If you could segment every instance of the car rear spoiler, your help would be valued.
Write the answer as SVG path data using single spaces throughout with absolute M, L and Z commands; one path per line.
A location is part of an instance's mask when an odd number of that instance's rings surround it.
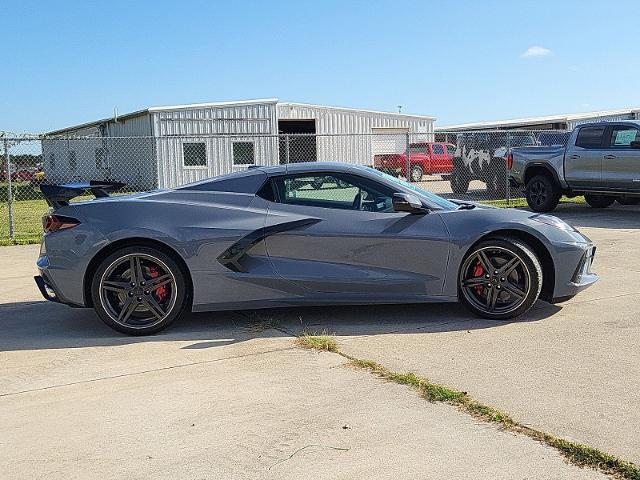
M 54 208 L 60 208 L 68 205 L 70 200 L 89 191 L 97 198 L 108 197 L 110 192 L 123 188 L 127 184 L 118 182 L 96 180 L 92 180 L 87 183 L 81 183 L 57 185 L 51 184 L 41 184 L 40 189 L 49 205 Z

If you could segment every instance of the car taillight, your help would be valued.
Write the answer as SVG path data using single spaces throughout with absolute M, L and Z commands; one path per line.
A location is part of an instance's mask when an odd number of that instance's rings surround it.
M 513 155 L 512 153 L 508 153 L 507 158 L 507 169 L 510 170 L 512 169 L 513 163 Z
M 48 215 L 43 218 L 43 228 L 45 233 L 50 233 L 55 232 L 59 230 L 71 228 L 77 226 L 81 222 L 74 218 L 56 215 Z

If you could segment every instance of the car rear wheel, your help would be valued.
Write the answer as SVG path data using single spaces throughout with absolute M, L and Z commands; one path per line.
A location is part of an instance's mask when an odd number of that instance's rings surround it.
M 525 191 L 527 202 L 529 206 L 533 211 L 540 212 L 549 212 L 555 209 L 559 202 L 561 194 L 554 182 L 548 175 L 536 175 L 527 183 Z
M 423 168 L 419 165 L 413 165 L 411 168 L 410 173 L 410 177 L 412 182 L 417 182 L 421 181 L 424 173 Z
M 464 305 L 475 314 L 485 318 L 500 320 L 516 317 L 528 311 L 538 298 L 542 287 L 542 269 L 539 261 L 535 254 L 527 245 L 516 239 L 510 238 L 496 238 L 483 241 L 471 249 L 462 264 L 459 276 L 459 298 Z
M 144 335 L 156 333 L 170 325 L 183 312 L 186 302 L 186 284 L 183 273 L 177 263 L 169 256 L 157 249 L 143 246 L 132 246 L 121 249 L 105 258 L 98 267 L 93 279 L 91 291 L 94 308 L 102 320 L 109 326 L 117 331 L 131 335 Z
M 616 198 L 612 196 L 602 195 L 588 194 L 584 196 L 586 201 L 592 208 L 606 208 L 610 206 L 615 202 Z

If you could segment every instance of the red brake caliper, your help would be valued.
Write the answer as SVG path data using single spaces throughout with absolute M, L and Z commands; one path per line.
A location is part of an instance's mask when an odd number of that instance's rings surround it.
M 167 293 L 167 291 L 166 286 L 162 285 L 155 290 L 155 295 L 161 302 L 166 297 Z M 150 267 L 150 276 L 153 278 L 157 278 L 159 275 L 159 273 L 155 267 Z
M 483 275 L 484 274 L 484 270 L 480 262 L 478 262 L 475 267 L 473 273 L 474 277 L 479 277 Z M 475 287 L 476 292 L 479 296 L 482 292 L 484 287 L 480 285 L 479 285 Z

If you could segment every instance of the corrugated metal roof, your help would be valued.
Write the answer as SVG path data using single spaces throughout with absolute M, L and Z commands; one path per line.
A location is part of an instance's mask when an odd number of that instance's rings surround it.
M 292 102 L 281 102 L 277 105 L 286 107 L 287 106 L 305 107 L 307 108 L 322 109 L 337 110 L 351 112 L 358 112 L 374 114 L 393 116 L 401 117 L 416 118 L 435 121 L 437 117 L 423 115 L 409 114 L 394 112 L 390 112 L 371 110 L 348 107 L 327 106 L 323 105 L 312 104 Z
M 150 112 L 169 111 L 188 109 L 193 109 L 213 107 L 221 107 L 238 106 L 256 104 L 273 104 L 278 103 L 278 98 L 268 98 L 266 99 L 256 99 L 237 101 L 215 102 L 192 104 L 184 104 L 171 106 L 151 107 L 146 110 Z
M 469 123 L 436 127 L 435 131 L 446 131 L 484 128 L 489 129 L 499 127 L 514 127 L 535 124 L 541 124 L 563 122 L 569 122 L 577 120 L 613 116 L 618 115 L 631 114 L 640 112 L 640 108 L 627 108 L 622 109 L 588 112 L 562 114 L 545 116 L 503 120 Z
M 152 107 L 121 115 L 118 115 L 118 120 L 124 121 L 133 118 L 148 114 L 151 112 L 162 112 L 195 109 L 222 107 L 229 107 L 256 104 L 277 104 L 284 107 L 289 106 L 330 110 L 334 111 L 357 112 L 384 115 L 402 118 L 409 118 L 435 121 L 435 117 L 429 116 L 417 115 L 352 108 L 309 104 L 292 102 L 279 102 L 278 98 L 266 98 L 264 99 L 256 99 L 236 101 L 215 102 Z M 57 130 L 47 132 L 48 135 L 58 135 L 115 121 L 113 117 L 109 117 L 94 121 L 76 125 Z

